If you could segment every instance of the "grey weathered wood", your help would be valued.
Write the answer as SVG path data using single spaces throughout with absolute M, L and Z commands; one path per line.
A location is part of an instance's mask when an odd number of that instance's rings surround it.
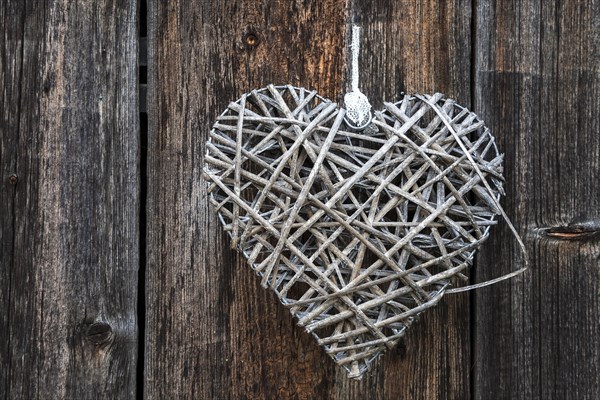
M 346 88 L 346 38 L 352 18 L 361 18 L 364 29 L 362 61 L 362 87 L 379 107 L 384 100 L 394 100 L 403 89 L 431 92 L 438 89 L 466 104 L 470 103 L 470 3 L 452 1 L 439 6 L 437 2 L 374 2 L 368 7 L 337 0 L 297 3 L 283 1 L 267 2 L 246 1 L 209 3 L 163 2 L 152 0 L 149 9 L 149 47 L 148 242 L 147 311 L 144 388 L 146 398 L 340 398 L 469 398 L 469 320 L 468 295 L 456 295 L 418 322 L 407 335 L 406 345 L 385 356 L 377 368 L 360 382 L 351 382 L 299 327 L 272 294 L 260 288 L 259 279 L 248 269 L 243 258 L 229 249 L 228 242 L 208 202 L 201 174 L 206 137 L 214 120 L 226 105 L 248 90 L 272 83 L 289 83 L 317 89 L 323 95 L 339 102 Z M 258 37 L 257 44 L 248 34 Z
M 274 296 L 261 288 L 257 277 L 248 270 L 242 257 L 231 251 L 215 214 L 210 208 L 202 176 L 204 144 L 213 121 L 228 104 L 246 91 L 274 82 L 310 85 L 326 96 L 337 98 L 343 89 L 345 22 L 345 2 L 328 0 L 306 6 L 284 1 L 273 3 L 249 1 L 229 2 L 149 2 L 149 36 L 148 239 L 147 306 L 145 394 L 148 399 L 170 398 L 270 398 L 317 397 L 329 388 L 333 378 L 334 367 L 308 335 L 296 328 L 288 311 L 281 306 Z M 329 23 L 309 26 L 309 20 L 325 20 Z
M 139 210 L 137 67 L 136 1 L 100 1 L 88 2 L 54 1 L 39 2 L 7 1 L 0 8 L 0 18 L 3 28 L 0 71 L 1 102 L 0 163 L 1 178 L 0 199 L 0 398 L 134 398 L 136 390 L 137 328 L 136 322 Z M 19 178 L 15 185 L 9 181 L 12 174 Z
M 477 2 L 476 95 L 475 108 L 497 135 L 506 154 L 507 196 L 504 205 L 526 240 L 530 255 L 531 268 L 523 277 L 478 291 L 476 295 L 476 313 L 474 381 L 475 399 L 600 399 L 600 246 L 598 240 L 600 225 L 600 113 L 600 8 L 597 2 L 563 1 L 559 2 L 507 1 L 481 1 Z M 478 274 L 480 280 L 510 271 L 520 265 L 519 251 L 506 227 L 496 230 L 491 243 L 480 259 Z
M 471 66 L 471 1 L 409 1 L 391 2 L 382 0 L 369 2 L 355 0 L 352 5 L 352 19 L 363 27 L 361 62 L 361 87 L 378 109 L 384 101 L 395 101 L 401 92 L 414 93 L 431 93 L 438 91 L 466 106 L 470 106 L 471 98 L 470 70 Z M 359 383 L 342 381 L 343 391 L 337 392 L 338 398 L 423 399 L 468 399 L 470 395 L 470 320 L 469 293 L 446 295 L 437 306 L 423 314 L 420 321 L 406 333 L 404 346 L 395 354 L 384 355 L 374 373 Z M 371 393 L 378 385 L 380 392 Z
M 597 182 L 600 170 L 600 9 L 596 1 L 413 1 L 191 2 L 151 0 L 149 109 L 147 280 L 144 394 L 149 398 L 357 398 L 596 399 L 600 397 L 600 244 L 600 190 Z M 346 38 L 351 20 L 359 22 L 363 28 L 361 87 L 377 107 L 405 91 L 441 91 L 478 111 L 495 132 L 506 155 L 507 195 L 504 203 L 527 242 L 532 269 L 523 277 L 478 291 L 471 309 L 468 295 L 448 296 L 410 329 L 403 344 L 385 356 L 362 382 L 349 381 L 269 292 L 263 290 L 240 256 L 232 252 L 208 202 L 201 177 L 205 137 L 215 117 L 244 91 L 274 82 L 313 87 L 325 96 L 340 101 L 347 85 Z M 8 0 L 0 8 L 3 33 L 0 60 L 0 398 L 130 398 L 143 389 L 136 385 L 137 335 L 136 310 L 139 256 L 140 146 L 138 131 L 136 1 L 69 2 L 64 0 L 33 2 Z M 505 225 L 498 226 L 479 259 L 478 282 L 520 267 L 520 253 Z

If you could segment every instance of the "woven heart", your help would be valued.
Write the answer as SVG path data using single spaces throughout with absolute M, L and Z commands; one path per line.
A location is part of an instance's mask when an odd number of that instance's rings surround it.
M 495 205 L 502 192 L 502 158 L 489 131 L 475 114 L 440 95 L 407 97 L 395 104 L 386 103 L 383 111 L 375 113 L 372 124 L 363 132 L 355 132 L 345 124 L 344 109 L 310 91 L 290 86 L 269 87 L 246 94 L 227 108 L 214 125 L 207 146 L 205 175 L 210 182 L 210 199 L 234 247 L 243 253 L 252 269 L 258 273 L 265 287 L 270 287 L 298 321 L 351 377 L 360 377 L 384 350 L 393 347 L 418 315 L 438 302 L 450 284 L 464 281 L 475 251 L 487 237 L 498 211 Z M 486 189 L 481 178 L 486 180 L 494 190 Z

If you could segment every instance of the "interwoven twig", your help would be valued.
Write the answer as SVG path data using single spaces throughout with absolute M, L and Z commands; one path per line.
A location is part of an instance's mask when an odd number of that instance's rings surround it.
M 215 124 L 207 144 L 205 175 L 210 182 L 211 201 L 232 241 L 232 246 L 241 250 L 254 270 L 261 276 L 263 285 L 272 289 L 305 329 L 313 334 L 335 361 L 347 369 L 351 377 L 360 377 L 379 354 L 394 346 L 418 314 L 438 302 L 451 281 L 466 280 L 465 271 L 471 264 L 474 252 L 487 237 L 490 225 L 495 223 L 497 200 L 502 192 L 502 158 L 489 131 L 476 115 L 437 94 L 420 98 L 407 96 L 396 104 L 386 103 L 384 111 L 375 113 L 372 125 L 364 133 L 351 131 L 344 121 L 344 110 L 310 91 L 290 86 L 270 87 L 250 92 L 228 107 Z M 479 175 L 457 140 L 461 141 L 480 170 Z M 494 187 L 492 193 L 482 185 L 482 176 Z

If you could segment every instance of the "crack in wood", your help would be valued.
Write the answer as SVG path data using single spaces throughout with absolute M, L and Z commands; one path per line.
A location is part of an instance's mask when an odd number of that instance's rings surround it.
M 583 223 L 579 223 L 573 225 L 553 227 L 542 229 L 546 236 L 557 239 L 564 240 L 580 240 L 594 237 L 600 233 L 600 220 L 594 220 Z

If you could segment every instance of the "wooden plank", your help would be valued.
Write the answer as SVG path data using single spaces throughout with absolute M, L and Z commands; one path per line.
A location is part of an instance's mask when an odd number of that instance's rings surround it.
M 596 399 L 600 397 L 600 268 L 598 233 L 600 229 L 600 194 L 597 183 L 600 172 L 600 76 L 599 28 L 600 8 L 597 3 L 572 0 L 558 2 L 516 1 L 478 1 L 477 16 L 476 107 L 496 134 L 506 155 L 507 196 L 504 205 L 526 240 L 531 268 L 524 277 L 477 292 L 475 341 L 476 357 L 474 387 L 477 399 Z M 507 272 L 521 265 L 519 251 L 505 226 L 495 230 L 492 242 L 480 259 L 479 278 L 484 279 Z
M 312 338 L 296 327 L 289 313 L 272 294 L 261 288 L 257 277 L 248 268 L 243 257 L 232 251 L 209 203 L 201 175 L 205 142 L 214 120 L 228 104 L 246 91 L 273 83 L 291 83 L 317 89 L 323 96 L 338 99 L 343 90 L 345 23 L 345 1 L 326 0 L 307 6 L 285 1 L 190 2 L 174 1 L 167 3 L 155 0 L 149 2 L 149 61 L 148 216 L 147 324 L 146 336 L 145 394 L 148 399 L 173 398 L 232 398 L 247 399 L 317 397 L 328 388 L 333 377 L 333 363 L 324 356 Z
M 361 62 L 361 86 L 376 108 L 381 107 L 383 101 L 398 101 L 401 92 L 416 93 L 441 92 L 468 107 L 471 102 L 470 62 L 471 54 L 471 1 L 420 1 L 382 1 L 366 2 L 354 1 L 352 7 L 352 19 L 363 27 Z M 403 345 L 394 353 L 383 356 L 371 375 L 358 382 L 349 382 L 339 378 L 338 383 L 342 389 L 336 392 L 336 398 L 421 399 L 468 399 L 470 395 L 470 313 L 468 292 L 446 296 L 437 306 L 423 314 L 418 322 L 407 332 Z
M 1 59 L 0 81 L 3 87 L 1 144 L 2 200 L 0 296 L 0 380 L 0 398 L 133 398 L 135 394 L 137 339 L 136 315 L 138 255 L 138 216 L 139 212 L 137 70 L 136 1 L 71 2 L 67 1 L 28 2 L 11 0 L 2 4 L 0 17 L 4 31 Z M 7 186 L 7 173 L 18 176 L 17 185 Z
M 0 21 L 12 20 L 18 29 L 4 29 L 4 38 L 1 50 L 0 67 L 0 85 L 3 89 L 0 106 L 1 117 L 0 122 L 0 174 L 1 179 L 0 198 L 0 397 L 7 398 L 9 384 L 10 344 L 8 340 L 9 334 L 9 316 L 12 263 L 14 258 L 15 214 L 15 190 L 18 179 L 16 172 L 16 157 L 19 122 L 19 96 L 23 49 L 23 37 L 24 33 L 22 27 L 23 9 L 16 1 L 0 7 Z
M 164 2 L 152 0 L 149 7 L 149 42 L 148 247 L 145 394 L 147 398 L 241 398 L 246 399 L 373 398 L 469 398 L 469 320 L 468 295 L 454 296 L 413 327 L 405 345 L 385 358 L 373 373 L 360 382 L 349 381 L 306 333 L 296 327 L 287 310 L 282 307 L 273 295 L 262 289 L 242 257 L 229 249 L 228 241 L 208 203 L 201 175 L 205 142 L 212 122 L 228 103 L 247 91 L 271 83 L 289 83 L 316 89 L 323 95 L 339 102 L 346 88 L 346 36 L 352 19 L 361 18 L 365 29 L 363 45 L 363 87 L 376 105 L 397 98 L 401 90 L 442 91 L 468 105 L 470 101 L 470 3 L 462 1 L 439 2 L 374 2 L 371 9 L 339 0 L 299 3 L 281 1 L 267 2 L 246 1 L 210 3 Z

